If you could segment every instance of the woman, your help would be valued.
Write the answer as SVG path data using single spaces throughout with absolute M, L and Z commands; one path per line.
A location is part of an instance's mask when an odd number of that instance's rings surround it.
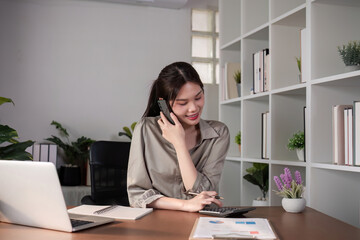
M 204 103 L 204 94 L 203 85 L 196 71 L 190 64 L 183 62 L 176 62 L 167 66 L 162 70 L 152 86 L 146 111 L 134 130 L 130 152 L 127 185 L 130 205 L 134 207 L 147 207 L 195 212 L 201 210 L 205 205 L 213 203 L 222 206 L 222 202 L 215 198 L 217 192 L 225 157 L 229 146 L 229 133 L 227 128 L 224 124 L 217 121 L 207 121 L 200 119 Z M 160 110 L 157 102 L 159 98 L 165 99 L 173 111 L 170 115 L 175 124 L 171 124 Z M 195 197 L 189 194 L 192 192 L 199 193 Z

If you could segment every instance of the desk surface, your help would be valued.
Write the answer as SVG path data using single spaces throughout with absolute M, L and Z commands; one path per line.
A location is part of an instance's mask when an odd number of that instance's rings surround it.
M 67 233 L 21 226 L 3 223 L 0 223 L 0 233 L 1 239 L 8 240 L 35 240 L 50 239 L 55 240 L 59 239 L 64 240 L 83 240 L 100 239 L 104 240 L 109 239 L 118 239 L 155 240 L 168 239 L 183 240 L 188 239 L 195 221 L 199 216 L 206 216 L 196 213 L 190 213 L 177 211 L 159 210 L 154 210 L 154 212 L 136 221 L 121 221 L 90 229 L 74 233 Z M 245 215 L 248 217 L 255 218 L 265 218 L 269 219 L 278 235 L 281 240 L 314 239 L 325 239 L 329 240 L 348 239 L 360 239 L 360 229 L 323 214 L 313 209 L 307 207 L 302 214 L 287 213 L 280 207 L 257 207 L 257 209 Z

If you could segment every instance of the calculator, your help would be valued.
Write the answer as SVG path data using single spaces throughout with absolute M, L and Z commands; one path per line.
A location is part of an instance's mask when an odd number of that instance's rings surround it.
M 248 212 L 257 209 L 254 207 L 243 208 L 235 207 L 219 207 L 215 205 L 206 205 L 203 209 L 199 211 L 199 213 L 213 216 L 220 217 L 236 218 L 237 217 L 244 217 L 243 214 L 245 214 Z

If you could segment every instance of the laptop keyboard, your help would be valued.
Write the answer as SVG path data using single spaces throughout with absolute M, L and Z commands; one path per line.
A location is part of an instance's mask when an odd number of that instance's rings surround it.
M 200 213 L 218 217 L 243 217 L 242 215 L 250 211 L 256 209 L 253 207 L 248 208 L 244 208 L 224 207 L 219 207 L 211 205 L 208 205 L 203 208 L 203 209 L 198 212 Z
M 80 220 L 75 219 L 71 219 L 70 218 L 72 227 L 76 227 L 91 223 L 93 223 L 92 221 Z

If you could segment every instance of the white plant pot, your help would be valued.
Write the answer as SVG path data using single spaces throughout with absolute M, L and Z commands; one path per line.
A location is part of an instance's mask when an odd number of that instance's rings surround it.
M 349 65 L 345 66 L 345 71 L 348 72 L 360 70 L 360 65 Z
M 306 200 L 303 198 L 294 199 L 290 198 L 283 198 L 282 201 L 282 207 L 283 207 L 285 211 L 292 213 L 298 213 L 303 211 L 306 205 Z
M 297 156 L 300 161 L 304 161 L 304 148 L 302 149 L 296 149 Z
M 253 200 L 252 205 L 253 206 L 269 206 L 269 201 L 267 200 Z

